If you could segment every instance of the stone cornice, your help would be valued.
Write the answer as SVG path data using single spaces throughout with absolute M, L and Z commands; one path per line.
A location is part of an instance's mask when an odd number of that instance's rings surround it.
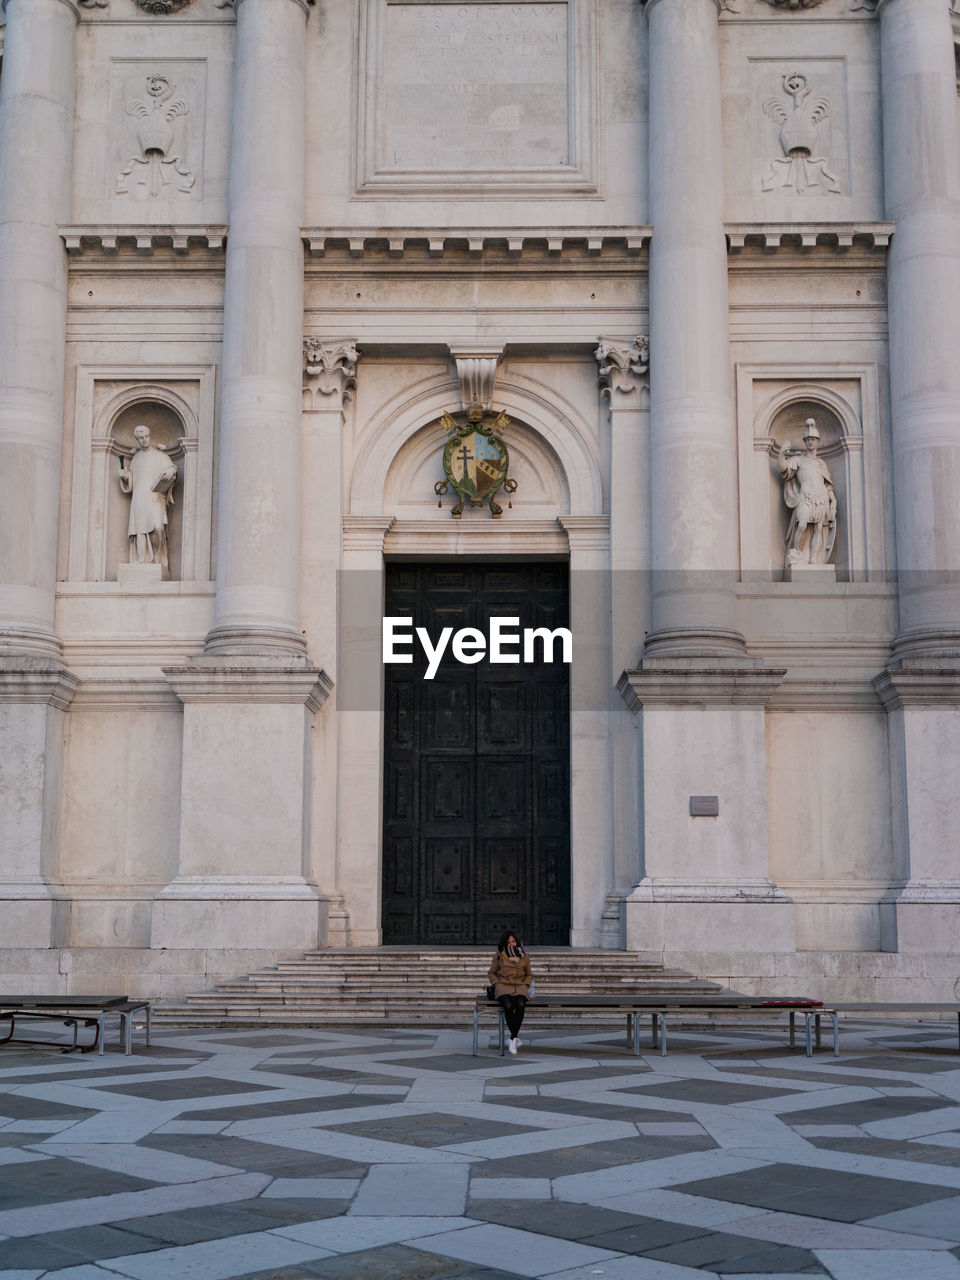
M 38 657 L 0 656 L 0 703 L 11 704 L 31 704 L 50 705 L 56 709 L 67 711 L 80 685 L 80 679 L 65 667 L 54 660 Z
M 769 702 L 786 674 L 786 669 L 768 670 L 749 659 L 723 661 L 692 659 L 645 659 L 639 669 L 624 671 L 616 686 L 630 709 L 636 713 L 646 704 L 701 705 L 742 705 L 761 706 Z
M 284 662 L 270 659 L 205 657 L 196 659 L 184 666 L 164 668 L 164 674 L 181 703 L 246 703 L 299 704 L 314 712 L 318 711 L 333 688 L 333 682 L 324 670 L 294 661 Z
M 74 256 L 94 256 L 115 257 L 119 254 L 131 252 L 140 256 L 149 256 L 160 250 L 171 250 L 180 256 L 202 251 L 223 254 L 228 228 L 225 224 L 201 226 L 197 225 L 165 226 L 105 225 L 69 226 L 59 228 L 68 255 Z
M 453 253 L 479 258 L 487 254 L 504 254 L 511 258 L 535 250 L 545 250 L 548 256 L 575 255 L 600 256 L 605 250 L 620 249 L 632 255 L 640 254 L 651 238 L 652 228 L 648 226 L 552 227 L 507 228 L 493 226 L 485 227 L 304 228 L 302 237 L 310 256 L 319 257 L 336 250 L 345 250 L 353 258 L 388 256 L 392 258 L 424 254 L 435 259 Z
M 880 250 L 887 249 L 896 224 L 889 222 L 845 223 L 798 222 L 785 223 L 727 223 L 725 229 L 729 249 L 734 255 L 748 246 L 766 250 L 793 249 L 811 250 L 822 246 L 842 251 L 856 246 Z
M 946 661 L 905 659 L 901 666 L 882 671 L 872 682 L 886 711 L 890 712 L 909 706 L 960 706 L 960 661 L 955 659 Z

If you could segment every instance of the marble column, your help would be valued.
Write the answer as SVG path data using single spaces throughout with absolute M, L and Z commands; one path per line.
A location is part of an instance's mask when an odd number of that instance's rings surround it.
M 68 263 L 58 227 L 71 217 L 77 9 L 67 0 L 5 0 L 6 24 L 0 102 L 0 758 L 0 947 L 50 947 L 62 942 L 66 903 L 57 879 L 57 831 L 60 781 L 59 772 L 65 714 L 79 682 L 62 665 L 54 621 Z
M 306 651 L 299 620 L 299 576 L 303 274 L 302 226 L 305 172 L 305 26 L 308 9 L 304 0 L 234 0 L 237 14 L 236 60 L 232 115 L 219 450 L 219 510 L 217 532 L 217 586 L 215 624 L 206 641 L 207 654 L 301 655 Z
M 885 197 L 887 218 L 896 223 L 888 264 L 889 345 L 900 614 L 897 653 L 905 655 L 947 655 L 960 660 L 960 504 L 956 490 L 960 469 L 960 360 L 956 357 L 960 323 L 960 149 L 953 36 L 947 3 L 936 0 L 880 0 Z
M 653 624 L 646 646 L 648 653 L 743 654 L 743 641 L 736 627 L 736 448 L 731 398 L 726 245 L 724 231 L 724 185 L 718 33 L 718 0 L 647 0 L 649 104 L 649 193 L 652 234 L 649 266 Z
M 888 943 L 900 951 L 954 951 L 960 880 L 953 851 L 960 814 L 960 502 L 956 492 L 960 468 L 960 363 L 956 354 L 960 325 L 960 124 L 957 113 L 954 44 L 948 5 L 937 0 L 879 0 L 886 216 L 896 223 L 888 260 L 889 351 L 900 619 L 892 660 L 874 682 L 888 715 L 894 843 L 899 882 L 894 886 L 897 936 Z
M 0 602 L 0 650 L 57 657 L 61 650 L 54 626 L 67 282 L 67 257 L 58 229 L 71 215 L 77 9 L 67 0 L 5 0 L 6 23 L 0 103 Z

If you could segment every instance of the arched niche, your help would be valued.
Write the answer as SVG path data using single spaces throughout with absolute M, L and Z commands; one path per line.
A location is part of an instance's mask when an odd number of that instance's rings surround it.
M 772 395 L 760 399 L 753 425 L 752 459 L 748 491 L 743 496 L 744 567 L 748 570 L 762 569 L 776 580 L 783 577 L 790 512 L 785 503 L 778 456 L 781 445 L 788 442 L 794 449 L 802 449 L 805 420 L 814 418 L 820 435 L 819 455 L 827 464 L 837 498 L 838 514 L 836 538 L 829 562 L 835 566 L 838 580 L 847 581 L 865 577 L 868 570 L 868 497 L 864 466 L 863 424 L 852 398 L 825 384 L 803 381 L 780 387 Z
M 107 507 L 107 527 L 105 533 L 105 576 L 108 581 L 116 579 L 119 564 L 127 563 L 130 558 L 128 530 L 130 498 L 121 492 L 118 473 L 122 462 L 128 462 L 139 449 L 134 437 L 134 428 L 143 424 L 150 429 L 151 444 L 162 449 L 177 467 L 178 474 L 167 508 L 167 538 L 168 568 L 164 576 L 171 580 L 179 580 L 183 577 L 184 507 L 184 486 L 187 453 L 184 443 L 186 426 L 182 418 L 170 404 L 154 399 L 133 402 L 120 410 L 110 426 L 108 454 L 117 463 L 114 475 L 116 487 L 110 489 Z

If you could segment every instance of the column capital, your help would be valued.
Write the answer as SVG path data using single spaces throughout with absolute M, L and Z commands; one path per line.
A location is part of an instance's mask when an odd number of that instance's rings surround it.
M 341 407 L 350 401 L 357 384 L 356 369 L 359 353 L 354 339 L 327 340 L 317 337 L 304 337 L 303 342 L 303 357 L 305 388 L 315 392 L 314 407 L 324 407 L 322 401 L 318 403 L 315 396 L 332 397 L 330 408 Z
M 243 0 L 214 0 L 215 8 L 231 8 L 238 13 Z M 305 17 L 309 17 L 310 9 L 316 0 L 290 0 L 295 4 L 303 11 Z
M 706 3 L 712 3 L 714 6 L 718 15 L 729 7 L 731 0 L 706 0 Z M 648 14 L 652 11 L 657 4 L 669 2 L 667 0 L 639 0 Z M 690 0 L 675 0 L 679 7 L 683 7 L 689 4 Z
M 601 395 L 612 400 L 614 393 L 629 394 L 648 386 L 647 377 L 649 370 L 649 338 L 643 334 L 632 339 L 601 338 L 594 354 L 598 364 L 598 375 Z
M 71 12 L 75 20 L 79 21 L 81 15 L 76 3 L 72 0 L 51 0 L 51 3 L 60 3 Z M 0 0 L 0 8 L 5 14 L 8 9 L 15 0 Z M 99 0 L 79 0 L 79 3 L 85 4 L 96 3 Z

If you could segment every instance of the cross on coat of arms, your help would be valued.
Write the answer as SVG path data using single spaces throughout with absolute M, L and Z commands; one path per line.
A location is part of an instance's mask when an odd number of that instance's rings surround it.
M 503 509 L 494 499 L 500 489 L 509 494 L 516 492 L 517 482 L 508 476 L 509 458 L 506 444 L 496 432 L 504 430 L 511 422 L 503 411 L 490 424 L 485 424 L 485 414 L 481 403 L 474 401 L 468 407 L 466 424 L 458 424 L 449 413 L 444 413 L 440 424 L 451 434 L 444 447 L 443 466 L 446 478 L 435 485 L 435 492 L 442 497 L 452 486 L 460 501 L 451 509 L 452 518 L 459 519 L 467 502 L 472 506 L 488 504 L 493 518 L 499 519 Z

